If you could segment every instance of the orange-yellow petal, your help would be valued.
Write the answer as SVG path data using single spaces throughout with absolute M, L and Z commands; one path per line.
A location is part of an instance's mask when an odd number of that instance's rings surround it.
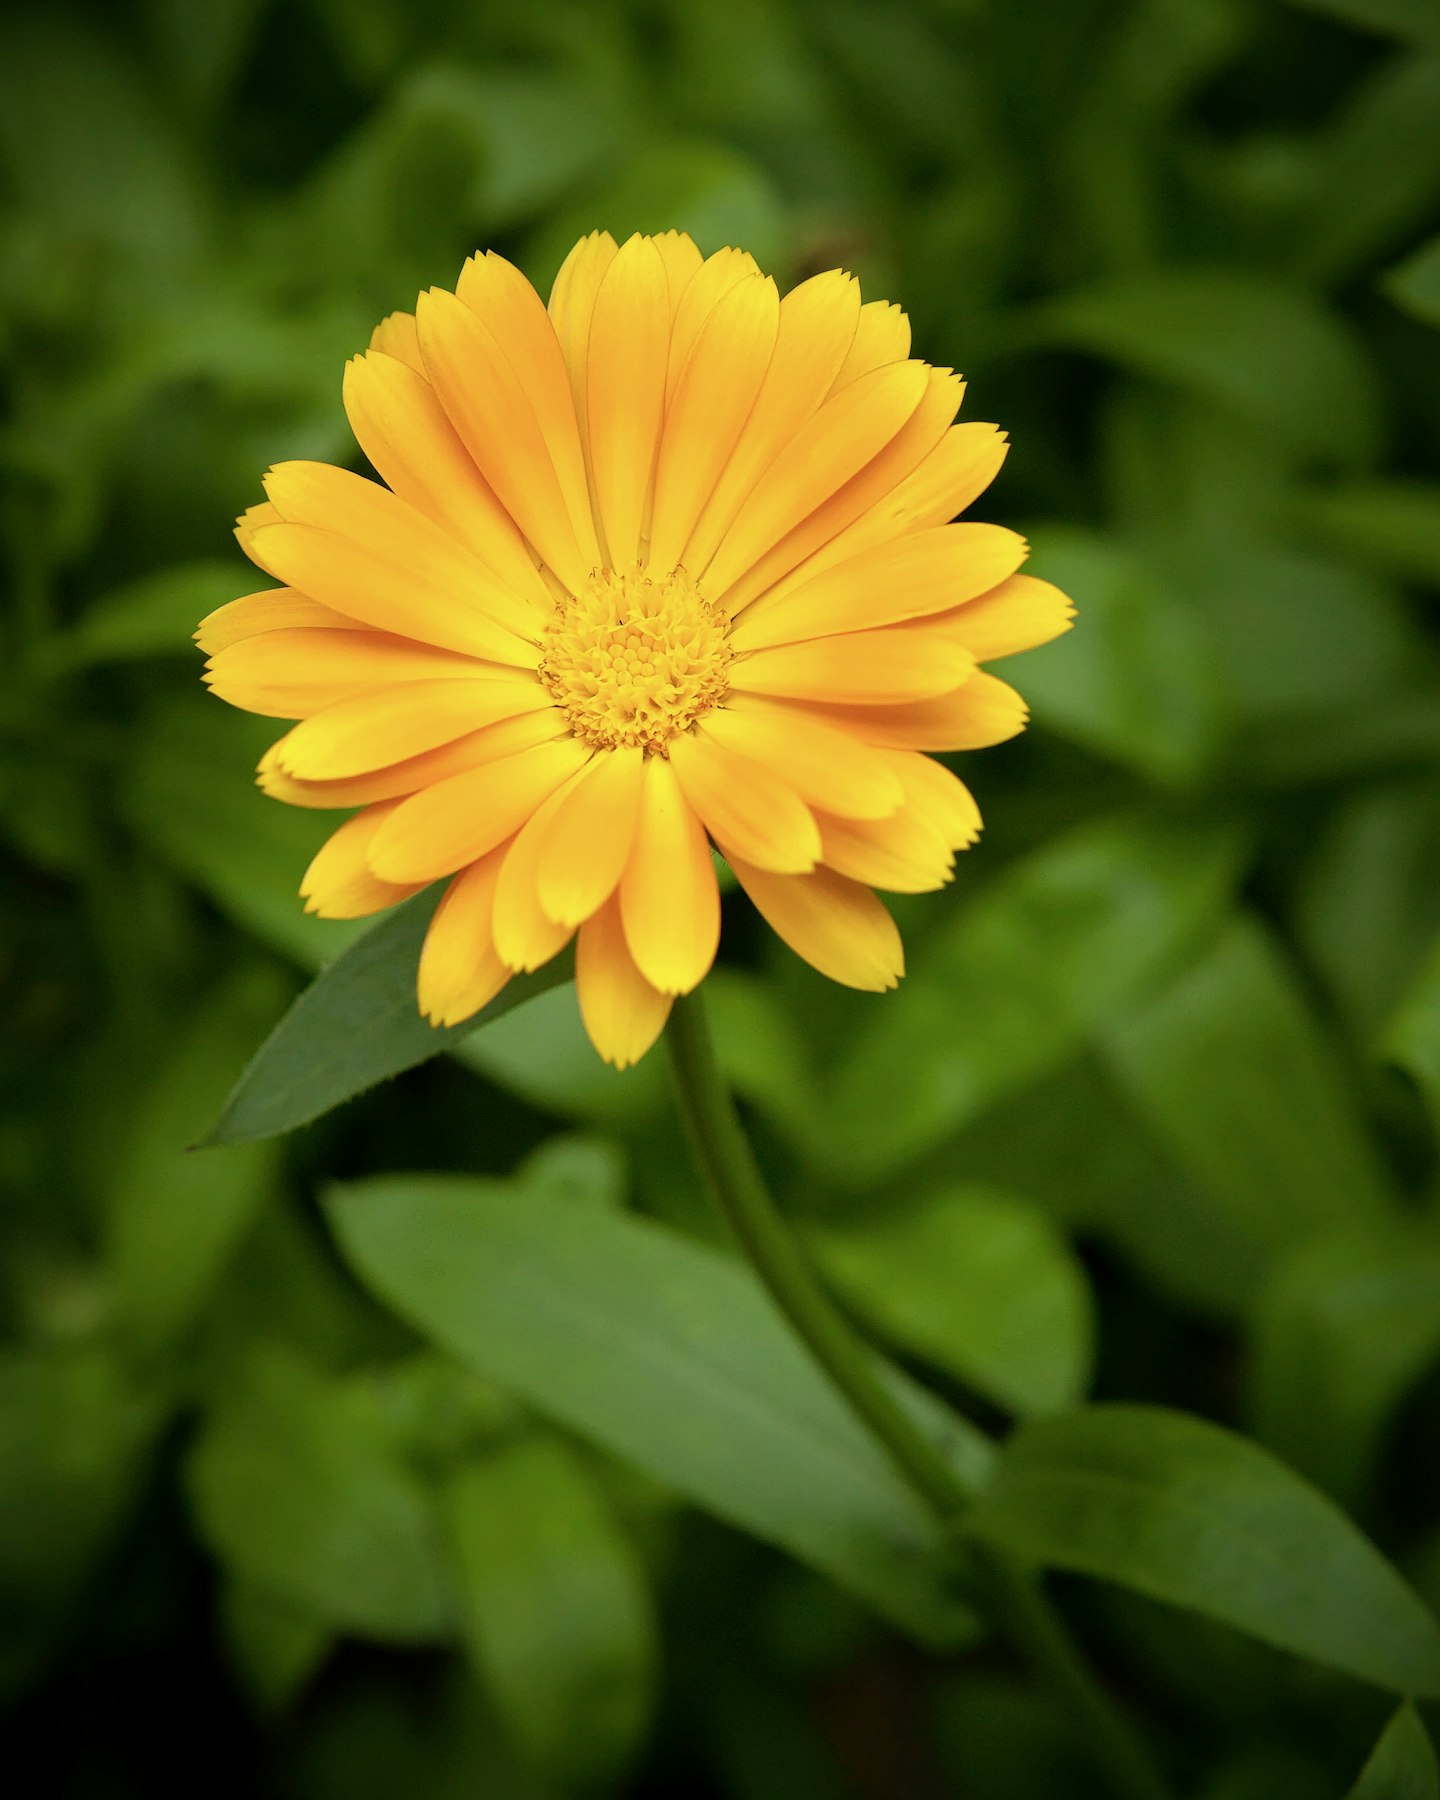
M 699 521 L 686 553 L 693 572 L 704 569 L 715 555 L 740 508 L 762 477 L 823 403 L 854 339 L 860 306 L 859 283 L 841 271 L 830 271 L 807 280 L 781 299 L 775 350 L 758 396 Z
M 967 787 L 950 769 L 930 756 L 917 751 L 889 750 L 885 754 L 904 786 L 906 810 L 920 818 L 952 849 L 966 848 L 976 841 L 983 826 L 979 809 Z
M 870 821 L 849 820 L 818 813 L 824 863 L 841 874 L 870 886 L 894 892 L 921 893 L 942 888 L 952 877 L 955 856 L 938 832 L 908 807 L 890 818 Z
M 673 228 L 652 238 L 666 270 L 671 317 L 673 321 L 681 299 L 694 275 L 700 270 L 705 260 L 694 241 L 688 234 Z
M 930 698 L 959 686 L 975 667 L 968 651 L 938 635 L 884 629 L 828 636 L 755 651 L 736 657 L 729 675 L 736 691 L 800 699 L 866 705 Z
M 882 366 L 907 359 L 911 348 L 911 329 L 908 317 L 899 305 L 874 300 L 861 306 L 855 337 L 845 361 L 835 379 L 833 390 L 837 391 L 862 375 Z
M 565 361 L 582 445 L 588 451 L 588 407 L 586 389 L 590 329 L 596 292 L 618 248 L 609 232 L 594 232 L 580 240 L 561 265 L 552 288 L 548 308 Z
M 870 372 L 833 396 L 796 433 L 782 458 L 768 470 L 741 509 L 702 578 L 707 592 L 728 605 L 733 614 L 740 609 L 728 592 L 805 519 L 828 502 L 895 438 L 924 397 L 928 379 L 926 365 L 909 361 Z
M 559 952 L 574 934 L 574 927 L 558 923 L 543 909 L 539 892 L 539 859 L 555 817 L 579 781 L 582 771 L 575 771 L 542 802 L 520 830 L 507 851 L 496 890 L 493 929 L 497 954 L 512 970 L 529 971 L 539 967 Z
M 1074 607 L 1068 597 L 1051 583 L 1023 574 L 1015 574 L 981 595 L 925 622 L 962 644 L 979 661 L 998 659 L 1048 642 L 1068 631 L 1074 620 Z
M 276 745 L 277 758 L 289 773 L 304 780 L 331 781 L 394 765 L 522 713 L 552 711 L 548 694 L 537 683 L 500 678 L 409 683 L 356 696 L 311 715 Z
M 604 1060 L 622 1070 L 639 1060 L 658 1038 L 671 1010 L 672 998 L 656 990 L 644 977 L 630 955 L 621 921 L 618 902 L 612 899 L 580 928 L 576 956 L 576 986 L 581 1015 L 591 1041 Z
M 369 343 L 369 349 L 403 362 L 423 376 L 424 366 L 419 344 L 415 315 L 405 311 L 395 311 L 382 320 L 372 333 Z
M 570 788 L 552 818 L 537 860 L 538 893 L 542 909 L 558 923 L 572 928 L 591 916 L 617 887 L 634 841 L 644 777 L 644 753 L 638 747 L 599 751 Z
M 807 874 L 783 875 L 762 870 L 740 858 L 722 840 L 721 847 L 743 889 L 780 939 L 821 973 L 846 986 L 877 992 L 894 987 L 904 972 L 903 946 L 893 920 L 871 889 L 822 866 Z
M 595 562 L 588 538 L 581 544 L 534 405 L 501 344 L 485 322 L 459 299 L 441 289 L 430 289 L 417 303 L 417 323 L 426 372 L 457 432 L 492 490 L 537 552 L 573 592 Z
M 470 258 L 462 271 L 457 288 L 458 297 L 486 325 L 514 369 L 532 407 L 561 490 L 574 534 L 583 556 L 598 558 L 584 457 L 564 354 L 549 313 L 536 291 L 516 267 L 493 250 Z
M 862 517 L 908 475 L 943 435 L 963 398 L 964 384 L 952 373 L 909 363 L 888 366 L 852 384 L 828 403 L 834 408 L 862 393 L 868 384 L 899 380 L 903 372 L 921 366 L 923 377 L 921 397 L 901 425 L 854 476 L 817 501 L 814 509 L 752 565 L 724 598 L 733 617 Z
M 912 532 L 896 540 L 876 545 L 799 582 L 782 595 L 765 595 L 744 612 L 731 635 L 734 646 L 741 650 L 793 642 L 817 636 L 895 624 L 947 611 L 993 588 L 1016 571 L 1028 551 L 1024 538 L 1006 528 L 990 524 L 958 523 Z
M 384 687 L 469 678 L 481 667 L 472 659 L 379 632 L 307 627 L 272 630 L 240 641 L 211 657 L 204 678 L 214 693 L 236 706 L 268 716 L 303 719 L 323 709 Z
M 712 965 L 720 937 L 720 903 L 714 867 L 704 829 L 684 795 L 669 760 L 656 756 L 646 759 L 642 794 L 634 841 L 619 887 L 619 901 L 628 947 L 638 968 L 652 986 L 664 993 L 686 993 L 698 985 Z
M 348 363 L 343 384 L 344 404 L 356 439 L 378 473 L 396 494 L 460 540 L 495 577 L 516 596 L 546 610 L 551 597 L 515 524 L 477 469 L 428 380 L 405 362 L 373 352 Z M 523 614 L 511 614 L 513 619 L 529 626 Z
M 214 655 L 244 640 L 266 632 L 294 627 L 360 630 L 358 622 L 291 589 L 281 587 L 247 595 L 223 605 L 205 617 L 194 634 L 197 646 L 208 655 Z
M 588 432 L 596 501 L 609 568 L 624 570 L 640 557 L 664 404 L 670 325 L 668 283 L 664 262 L 652 241 L 636 235 L 621 246 L 598 287 L 591 321 L 587 373 Z
M 870 749 L 842 731 L 828 726 L 807 711 L 757 696 L 733 693 L 726 706 L 706 716 L 706 730 L 727 748 L 765 766 L 783 770 L 785 780 L 806 803 L 850 818 L 882 818 L 894 813 L 905 800 L 905 787 L 884 753 Z
M 813 868 L 820 855 L 819 833 L 810 810 L 790 786 L 764 766 L 727 748 L 700 723 L 691 733 L 674 738 L 668 754 L 685 798 L 715 839 L 731 842 L 751 861 L 773 871 L 796 872 Z
M 561 738 L 446 779 L 399 802 L 383 824 L 370 849 L 371 867 L 384 879 L 394 881 L 426 881 L 455 872 L 517 832 L 544 802 L 588 760 L 588 752 L 572 738 Z
M 727 246 L 706 259 L 677 284 L 672 273 L 670 287 L 672 319 L 667 374 L 667 405 L 671 402 L 685 368 L 716 307 L 738 285 L 766 279 L 750 255 Z
M 780 304 L 774 282 L 756 274 L 735 283 L 711 311 L 674 386 L 659 445 L 649 554 L 651 566 L 666 571 L 684 562 L 690 536 L 755 401 L 774 350 Z
M 563 714 L 551 706 L 506 718 L 492 725 L 473 730 L 431 749 L 349 776 L 315 779 L 297 777 L 286 764 L 293 752 L 288 735 L 271 747 L 258 764 L 257 783 L 267 795 L 294 805 L 314 809 L 349 807 L 409 795 L 451 776 L 564 735 L 569 728 Z M 360 753 L 370 759 L 378 750 L 368 740 Z
M 980 748 L 1006 741 L 1024 729 L 1029 711 L 1020 695 L 1005 683 L 981 670 L 952 693 L 906 705 L 882 706 L 821 706 L 816 709 L 822 718 L 851 732 L 863 741 L 884 747 L 925 750 L 958 750 Z
M 502 846 L 463 869 L 449 885 L 429 926 L 420 955 L 417 986 L 420 1012 L 438 1026 L 451 1026 L 468 1018 L 490 1002 L 508 982 L 512 972 L 500 960 L 494 949 L 492 926 L 494 894 L 506 846 Z
M 325 918 L 344 919 L 366 916 L 391 906 L 419 891 L 424 884 L 392 884 L 377 878 L 368 866 L 368 850 L 378 830 L 392 809 L 392 804 L 380 804 L 355 815 L 335 831 L 308 865 L 299 890 L 306 903 L 306 911 Z

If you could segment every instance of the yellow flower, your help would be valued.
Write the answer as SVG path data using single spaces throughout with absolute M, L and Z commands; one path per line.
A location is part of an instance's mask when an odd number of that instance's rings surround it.
M 453 294 L 435 288 L 384 322 L 346 372 L 343 399 L 358 442 L 385 485 L 317 462 L 279 464 L 236 533 L 250 558 L 282 586 L 222 606 L 198 631 L 212 690 L 239 708 L 298 722 L 261 761 L 261 788 L 296 806 L 361 808 L 330 837 L 301 883 L 310 911 L 333 918 L 370 914 L 448 876 L 418 969 L 420 1009 L 438 1025 L 462 1020 L 577 936 L 576 981 L 584 1023 L 602 1057 L 624 1067 L 650 1048 L 676 995 L 696 987 L 713 964 L 721 923 L 712 842 L 777 935 L 828 977 L 863 990 L 892 987 L 904 969 L 899 933 L 872 888 L 911 893 L 941 887 L 981 824 L 969 791 L 927 752 L 989 746 L 1023 729 L 1024 702 L 980 664 L 1050 639 L 1068 626 L 1070 605 L 1053 586 L 1017 572 L 1027 547 L 1012 530 L 954 519 L 997 474 L 1006 442 L 993 424 L 953 424 L 964 383 L 909 356 L 909 322 L 897 306 L 862 302 L 852 276 L 822 273 L 785 294 L 737 249 L 704 258 L 686 235 L 586 237 L 565 260 L 546 308 L 520 272 L 493 252 L 470 259 Z

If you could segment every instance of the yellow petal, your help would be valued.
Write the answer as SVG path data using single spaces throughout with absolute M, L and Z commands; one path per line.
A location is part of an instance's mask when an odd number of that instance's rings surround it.
M 792 587 L 782 595 L 765 595 L 744 611 L 731 634 L 735 649 L 746 650 L 830 634 L 893 624 L 947 611 L 988 591 L 1013 573 L 1028 552 L 1025 540 L 1012 530 L 990 524 L 962 523 L 917 531 L 892 542 L 876 545 Z
M 909 361 L 871 372 L 830 398 L 796 433 L 782 458 L 767 471 L 739 512 L 704 576 L 705 591 L 739 611 L 728 591 L 802 521 L 828 502 L 890 443 L 915 411 L 928 387 L 925 365 Z
M 512 970 L 529 971 L 539 967 L 559 952 L 573 935 L 574 927 L 559 924 L 546 913 L 539 899 L 538 862 L 554 818 L 579 780 L 580 771 L 575 771 L 541 803 L 516 836 L 505 856 L 496 892 L 493 928 L 497 954 Z
M 461 1023 L 490 1002 L 510 980 L 511 972 L 495 953 L 492 930 L 494 893 L 505 851 L 503 845 L 461 871 L 450 884 L 429 926 L 420 957 L 417 984 L 420 1012 L 438 1027 Z
M 530 402 L 550 457 L 582 556 L 599 561 L 587 476 L 567 364 L 552 321 L 538 294 L 518 269 L 495 251 L 472 257 L 464 266 L 457 289 L 458 296 L 488 328 L 512 366 Z
M 670 348 L 667 371 L 667 405 L 673 397 L 682 374 L 715 308 L 738 284 L 765 279 L 751 255 L 729 247 L 715 253 L 696 268 L 678 290 L 672 279 L 670 290 L 672 318 Z
M 672 321 L 689 282 L 705 261 L 698 247 L 689 235 L 673 228 L 656 236 L 652 240 L 665 266 Z
M 274 630 L 245 639 L 214 655 L 203 675 L 212 692 L 229 703 L 266 716 L 299 719 L 376 690 L 411 684 L 472 678 L 480 666 L 474 660 L 378 632 L 304 627 Z
M 927 822 L 907 809 L 890 818 L 870 821 L 848 820 L 825 814 L 817 815 L 825 864 L 839 873 L 864 884 L 894 892 L 914 893 L 931 892 L 944 886 L 953 876 L 954 854 Z
M 761 478 L 823 403 L 854 338 L 860 306 L 858 282 L 839 271 L 830 271 L 804 282 L 781 299 L 776 346 L 759 395 L 692 536 L 686 555 L 693 570 L 702 570 L 712 560 L 742 505 Z
M 371 866 L 384 880 L 423 881 L 449 874 L 482 855 L 516 832 L 588 758 L 588 752 L 572 738 L 562 738 L 450 777 L 399 802 L 378 833 L 370 851 Z
M 504 349 L 483 320 L 453 294 L 431 288 L 417 304 L 417 323 L 426 372 L 457 432 L 492 490 L 537 552 L 572 592 L 584 581 L 595 561 L 587 539 L 581 545 L 535 409 Z
M 684 562 L 688 540 L 755 401 L 775 347 L 780 303 L 774 282 L 756 275 L 735 283 L 710 313 L 678 378 L 666 413 L 658 454 L 649 558 L 652 566 L 665 572 Z
M 978 661 L 998 659 L 1048 642 L 1069 630 L 1074 620 L 1074 607 L 1066 595 L 1047 581 L 1016 573 L 976 598 L 926 622 L 963 644 Z
M 580 928 L 576 958 L 576 986 L 581 1015 L 591 1042 L 605 1061 L 620 1069 L 633 1065 L 653 1045 L 665 1025 L 673 1001 L 657 991 L 644 978 L 629 954 L 617 904 L 613 899 Z
M 968 422 L 951 426 L 909 474 L 766 590 L 761 603 L 768 606 L 827 570 L 862 553 L 924 529 L 944 525 L 966 508 L 992 481 L 1002 465 L 1008 447 L 1004 434 L 990 423 Z M 953 377 L 933 384 L 934 394 L 911 423 L 915 431 L 927 427 L 935 414 L 956 390 Z
M 812 869 L 820 855 L 819 834 L 811 812 L 790 786 L 765 767 L 732 751 L 704 729 L 703 721 L 691 733 L 675 738 L 669 748 L 670 760 L 685 798 L 715 839 L 733 842 L 747 858 L 768 869 L 788 872 Z
M 807 874 L 776 875 L 738 859 L 722 841 L 721 847 L 743 889 L 781 940 L 824 975 L 844 985 L 874 992 L 894 987 L 904 971 L 903 947 L 893 919 L 870 889 L 822 866 Z
M 906 810 L 920 818 L 952 849 L 966 848 L 976 841 L 983 826 L 978 806 L 964 783 L 948 768 L 930 756 L 915 751 L 891 750 L 885 754 L 904 785 Z
M 992 483 L 1008 453 L 1008 438 L 995 424 L 969 421 L 952 426 L 905 480 L 877 508 L 912 527 L 946 523 L 965 510 Z
M 370 807 L 345 822 L 331 836 L 310 863 L 301 882 L 300 893 L 306 901 L 306 911 L 321 917 L 340 919 L 362 917 L 387 908 L 417 892 L 425 884 L 397 885 L 382 881 L 368 868 L 367 853 L 376 833 L 392 809 L 389 804 Z
M 440 559 L 409 566 L 397 552 L 385 557 L 335 533 L 315 526 L 284 522 L 262 528 L 254 538 L 258 553 L 281 579 L 330 608 L 348 613 L 353 623 L 492 663 L 529 668 L 538 666 L 540 652 L 463 599 L 452 565 L 448 580 Z M 466 578 L 473 580 L 474 564 Z
M 281 516 L 273 505 L 266 501 L 246 509 L 237 520 L 234 534 L 243 553 L 267 573 L 274 576 L 274 571 L 267 566 L 256 546 L 256 537 L 261 528 L 281 522 Z
M 963 383 L 949 371 L 925 369 L 922 398 L 892 437 L 852 478 L 836 488 L 749 569 L 723 598 L 732 618 L 868 512 L 917 466 L 946 430 L 963 397 Z M 918 366 L 909 363 L 890 366 L 858 380 L 828 403 L 834 407 L 861 394 L 868 384 L 899 379 L 902 372 Z
M 550 593 L 530 557 L 522 535 L 479 472 L 425 375 L 393 357 L 373 353 L 353 359 L 347 366 L 343 386 L 344 405 L 358 443 L 378 473 L 396 494 L 459 539 L 494 576 L 517 596 L 548 611 Z
M 303 767 L 331 767 L 336 759 L 336 721 L 323 715 L 332 734 L 329 742 L 294 744 L 300 726 L 269 749 L 258 766 L 258 784 L 264 792 L 287 803 L 315 809 L 355 806 L 415 793 L 446 778 L 565 735 L 569 725 L 558 709 L 549 707 L 505 718 L 425 750 L 348 775 L 311 778 L 296 775 L 290 765 L 297 759 Z M 377 695 L 367 709 L 349 707 L 351 713 L 368 711 L 368 719 L 347 721 L 354 756 L 369 763 L 401 741 L 402 722 L 421 743 L 442 728 L 444 699 L 402 713 L 393 701 L 381 702 Z M 462 700 L 458 711 L 467 722 L 473 715 Z M 307 732 L 315 721 L 306 721 Z
M 730 669 L 731 684 L 736 691 L 846 704 L 869 705 L 929 698 L 958 687 L 974 668 L 973 660 L 962 647 L 934 634 L 896 630 L 878 630 L 835 635 L 755 651 L 737 657 Z
M 372 333 L 369 344 L 370 349 L 406 364 L 418 373 L 424 374 L 423 359 L 421 355 L 414 313 L 397 310 L 382 320 Z
M 713 963 L 720 937 L 720 905 L 714 867 L 704 829 L 684 796 L 669 760 L 655 755 L 646 760 L 643 790 L 634 843 L 620 883 L 619 900 L 626 938 L 633 959 L 648 982 L 663 993 L 687 993 L 701 981 Z
M 538 892 L 542 909 L 558 923 L 574 927 L 592 915 L 617 887 L 634 839 L 643 782 L 644 754 L 638 747 L 597 752 L 556 810 L 537 861 Z
M 214 655 L 244 640 L 266 632 L 293 627 L 359 630 L 357 621 L 288 588 L 277 588 L 251 594 L 225 604 L 205 617 L 194 634 L 197 646 L 208 655 Z
M 662 257 L 651 241 L 635 235 L 622 246 L 599 284 L 591 322 L 587 379 L 588 429 L 597 505 L 609 567 L 622 570 L 639 559 L 664 404 L 670 321 L 667 277 Z
M 286 770 L 304 780 L 334 780 L 392 765 L 514 716 L 532 712 L 553 712 L 548 694 L 535 682 L 501 677 L 401 685 L 356 697 L 317 713 L 290 732 L 275 749 Z
M 595 232 L 580 240 L 563 262 L 554 282 L 548 307 L 567 368 L 582 447 L 588 446 L 587 364 L 591 321 L 598 287 L 618 250 L 614 238 L 607 232 Z
M 845 361 L 835 379 L 834 392 L 876 368 L 907 359 L 911 348 L 911 329 L 908 317 L 898 305 L 876 300 L 861 306 L 855 337 Z
M 343 537 L 363 553 L 401 564 L 438 591 L 448 583 L 452 610 L 473 611 L 526 643 L 539 629 L 535 609 L 444 530 L 389 490 L 350 471 L 319 462 L 293 461 L 274 465 L 263 478 L 266 491 L 285 522 L 319 527 Z M 499 660 L 515 660 L 513 653 Z
M 986 747 L 1007 740 L 1025 729 L 1029 709 L 1012 687 L 980 670 L 952 693 L 928 700 L 892 706 L 820 706 L 815 709 L 822 718 L 847 730 L 865 742 L 884 747 L 925 750 L 960 750 Z
M 765 766 L 781 770 L 787 783 L 809 804 L 851 818 L 883 818 L 895 812 L 905 800 L 904 785 L 886 757 L 802 710 L 757 697 L 735 694 L 726 706 L 706 716 L 706 730 L 727 748 Z

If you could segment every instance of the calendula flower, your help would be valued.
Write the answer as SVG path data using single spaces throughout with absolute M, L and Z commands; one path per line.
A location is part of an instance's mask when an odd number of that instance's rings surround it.
M 359 808 L 321 848 L 300 887 L 311 911 L 330 918 L 368 915 L 448 877 L 419 962 L 419 1006 L 435 1024 L 459 1022 L 576 937 L 576 979 L 583 1022 L 602 1057 L 624 1067 L 654 1043 L 675 995 L 694 989 L 712 966 L 721 925 L 712 843 L 776 934 L 829 978 L 865 990 L 892 987 L 904 969 L 900 936 L 874 890 L 939 889 L 981 826 L 970 792 L 928 752 L 989 746 L 1023 729 L 1024 702 L 980 665 L 1052 638 L 1068 625 L 1070 604 L 1051 584 L 1017 573 L 1027 546 L 1001 525 L 954 521 L 997 474 L 1006 440 L 991 423 L 954 424 L 964 383 L 911 357 L 908 319 L 835 270 L 782 296 L 746 253 L 727 248 L 706 259 L 683 233 L 615 241 L 604 232 L 582 239 L 560 269 L 547 309 L 521 273 L 493 252 L 469 260 L 454 293 L 433 289 L 383 323 L 345 373 L 344 406 L 380 482 L 312 461 L 277 465 L 236 533 L 249 558 L 282 585 L 223 606 L 199 628 L 211 688 L 234 706 L 297 722 L 259 765 L 265 792 L 300 807 Z

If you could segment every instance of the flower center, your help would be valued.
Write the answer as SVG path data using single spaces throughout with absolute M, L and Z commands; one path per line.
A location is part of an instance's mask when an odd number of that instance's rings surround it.
M 595 569 L 581 593 L 561 599 L 542 639 L 538 675 L 568 717 L 574 734 L 598 748 L 635 747 L 662 754 L 669 741 L 725 698 L 730 655 L 725 612 L 708 602 L 681 568 L 655 578 L 634 565 L 626 573 Z

